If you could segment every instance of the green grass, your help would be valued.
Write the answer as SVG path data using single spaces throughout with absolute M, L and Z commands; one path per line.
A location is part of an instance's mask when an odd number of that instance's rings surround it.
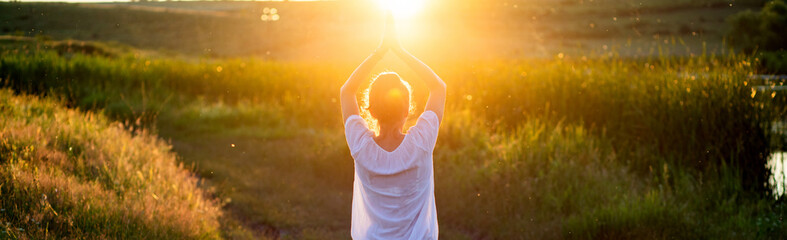
M 38 239 L 61 238 L 96 239 L 112 238 L 125 239 L 215 239 L 220 237 L 218 221 L 222 214 L 219 203 L 211 197 L 211 191 L 199 187 L 199 180 L 178 162 L 169 145 L 144 131 L 132 133 L 101 115 L 68 109 L 55 101 L 24 95 L 18 96 L 5 89 L 0 92 L 0 166 L 0 221 L 3 225 L 0 237 L 14 239 Z
M 774 238 L 785 234 L 785 206 L 767 190 L 765 157 L 780 144 L 778 134 L 768 131 L 773 121 L 785 116 L 786 94 L 752 91 L 752 86 L 766 83 L 748 78 L 757 71 L 758 60 L 738 54 L 626 58 L 613 51 L 540 60 L 437 62 L 431 65 L 449 85 L 448 105 L 435 154 L 436 194 L 441 233 L 445 238 L 494 239 L 542 238 L 694 238 L 729 239 Z M 315 239 L 348 238 L 353 164 L 343 139 L 336 92 L 355 63 L 319 63 L 263 61 L 256 59 L 183 59 L 147 55 L 131 50 L 110 55 L 63 54 L 48 49 L 60 42 L 16 41 L 0 48 L 0 72 L 4 85 L 17 92 L 52 96 L 72 107 L 101 112 L 130 129 L 150 129 L 171 142 L 173 148 L 216 193 L 230 224 L 221 228 L 224 238 L 269 237 Z M 423 85 L 413 81 L 416 102 L 423 103 L 426 97 Z M 400 71 L 405 80 L 413 79 L 413 72 Z M 392 63 L 393 71 L 402 66 Z
M 472 119 L 469 111 L 462 111 L 445 120 L 440 135 L 441 140 L 436 153 L 436 192 L 441 224 L 472 238 L 517 239 L 542 238 L 600 239 L 661 239 L 666 238 L 689 239 L 738 239 L 771 238 L 785 233 L 783 220 L 776 220 L 785 215 L 784 204 L 773 199 L 750 194 L 743 188 L 741 178 L 734 170 L 726 168 L 698 172 L 684 166 L 677 165 L 647 148 L 636 146 L 631 149 L 621 149 L 605 135 L 593 134 L 583 127 L 559 121 L 535 119 L 520 123 L 513 130 L 495 131 Z M 634 160 L 655 164 L 648 172 L 642 174 L 632 168 Z M 770 220 L 762 225 L 752 224 L 761 218 Z M 453 143 L 451 139 L 463 139 L 462 143 Z

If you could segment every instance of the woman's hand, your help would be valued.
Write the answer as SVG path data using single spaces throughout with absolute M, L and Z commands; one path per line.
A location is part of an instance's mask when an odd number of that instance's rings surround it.
M 342 115 L 345 122 L 351 115 L 360 115 L 360 113 L 355 95 L 362 82 L 369 80 L 369 75 L 374 67 L 383 57 L 389 50 L 400 51 L 397 49 L 401 49 L 396 35 L 394 21 L 392 13 L 389 10 L 386 14 L 386 25 L 382 40 L 379 47 L 358 66 L 345 83 L 340 90 L 340 99 L 342 110 Z
M 402 49 L 401 45 L 399 41 L 395 26 L 394 19 L 392 12 L 389 9 L 386 13 L 385 29 L 381 43 L 377 51 L 386 51 L 390 50 L 395 51 Z

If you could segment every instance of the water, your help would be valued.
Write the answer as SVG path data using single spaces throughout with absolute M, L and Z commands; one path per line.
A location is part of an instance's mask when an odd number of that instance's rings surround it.
M 771 155 L 768 161 L 767 166 L 771 169 L 772 173 L 771 179 L 769 180 L 770 184 L 774 187 L 773 192 L 778 196 L 785 194 L 785 188 L 787 184 L 787 178 L 785 170 L 785 161 L 787 161 L 787 152 L 776 152 Z
M 767 163 L 767 167 L 771 168 L 772 174 L 771 178 L 769 182 L 773 187 L 773 191 L 777 196 L 781 196 L 785 194 L 785 190 L 787 190 L 787 165 L 785 161 L 787 161 L 787 152 L 776 151 L 769 158 Z M 787 120 L 780 121 L 776 121 L 773 123 L 771 131 L 776 134 L 782 137 L 787 136 Z

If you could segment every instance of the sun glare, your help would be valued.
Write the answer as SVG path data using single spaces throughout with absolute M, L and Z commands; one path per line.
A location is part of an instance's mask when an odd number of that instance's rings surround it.
M 378 4 L 385 10 L 391 10 L 397 19 L 403 19 L 408 18 L 413 16 L 421 10 L 424 6 L 424 0 L 377 0 Z

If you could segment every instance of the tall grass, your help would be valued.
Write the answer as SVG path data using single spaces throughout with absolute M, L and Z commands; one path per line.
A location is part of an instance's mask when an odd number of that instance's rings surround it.
M 741 239 L 771 238 L 787 233 L 783 220 L 778 219 L 785 216 L 784 203 L 773 198 L 747 194 L 740 173 L 723 163 L 717 169 L 701 171 L 669 161 L 666 157 L 653 153 L 650 147 L 633 145 L 630 149 L 621 149 L 605 134 L 597 135 L 582 126 L 548 118 L 533 119 L 518 123 L 515 127 L 496 130 L 474 119 L 474 115 L 465 109 L 444 120 L 435 157 L 436 190 L 441 226 L 452 226 L 447 232 L 453 237 L 465 236 L 474 239 L 622 239 Z M 632 171 L 632 161 L 647 161 L 653 164 L 646 172 Z
M 315 120 L 306 114 L 320 115 L 329 113 L 333 91 L 329 90 L 338 88 L 337 71 L 330 66 L 316 66 L 312 64 L 289 64 L 251 59 L 240 59 L 219 61 L 158 58 L 141 57 L 133 52 L 120 53 L 113 57 L 79 54 L 67 54 L 51 51 L 59 44 L 49 44 L 40 42 L 24 43 L 12 46 L 3 45 L 0 67 L 4 84 L 19 92 L 58 96 L 66 99 L 69 105 L 87 109 L 100 109 L 115 119 L 139 119 L 150 123 L 164 108 L 177 106 L 202 97 L 211 102 L 220 101 L 233 104 L 241 100 L 252 103 L 296 105 L 303 107 L 286 109 L 304 124 L 325 124 L 319 119 Z M 307 69 L 327 73 L 317 80 Z M 85 43 L 72 43 L 76 45 Z
M 169 145 L 144 132 L 133 134 L 102 116 L 66 109 L 56 102 L 31 96 L 14 96 L 11 91 L 1 90 L 0 95 L 0 111 L 3 116 L 0 120 L 0 173 L 1 199 L 0 220 L 3 224 L 2 238 L 76 238 L 99 239 L 108 238 L 131 239 L 153 238 L 160 239 L 181 239 L 185 238 L 212 239 L 219 237 L 218 222 L 221 213 L 217 202 L 210 199 L 209 192 L 198 187 L 198 181 L 182 165 L 177 163 Z
M 764 83 L 750 79 L 754 71 L 751 61 L 757 61 L 741 55 L 719 56 L 704 55 L 690 58 L 666 57 L 647 59 L 624 59 L 616 57 L 581 58 L 568 60 L 538 61 L 475 66 L 467 75 L 454 72 L 444 78 L 454 80 L 454 102 L 460 102 L 469 109 L 480 109 L 487 119 L 514 126 L 523 119 L 553 117 L 574 123 L 580 123 L 592 131 L 602 132 L 615 141 L 618 148 L 625 154 L 625 148 L 648 147 L 652 154 L 663 156 L 671 162 L 701 170 L 719 166 L 723 160 L 744 172 L 747 187 L 762 191 L 766 187 L 761 183 L 767 180 L 768 174 L 764 166 L 770 152 L 771 124 L 785 114 L 784 100 L 787 96 L 770 92 L 756 92 L 752 85 Z M 638 170 L 645 170 L 657 163 L 639 160 L 630 162 Z

